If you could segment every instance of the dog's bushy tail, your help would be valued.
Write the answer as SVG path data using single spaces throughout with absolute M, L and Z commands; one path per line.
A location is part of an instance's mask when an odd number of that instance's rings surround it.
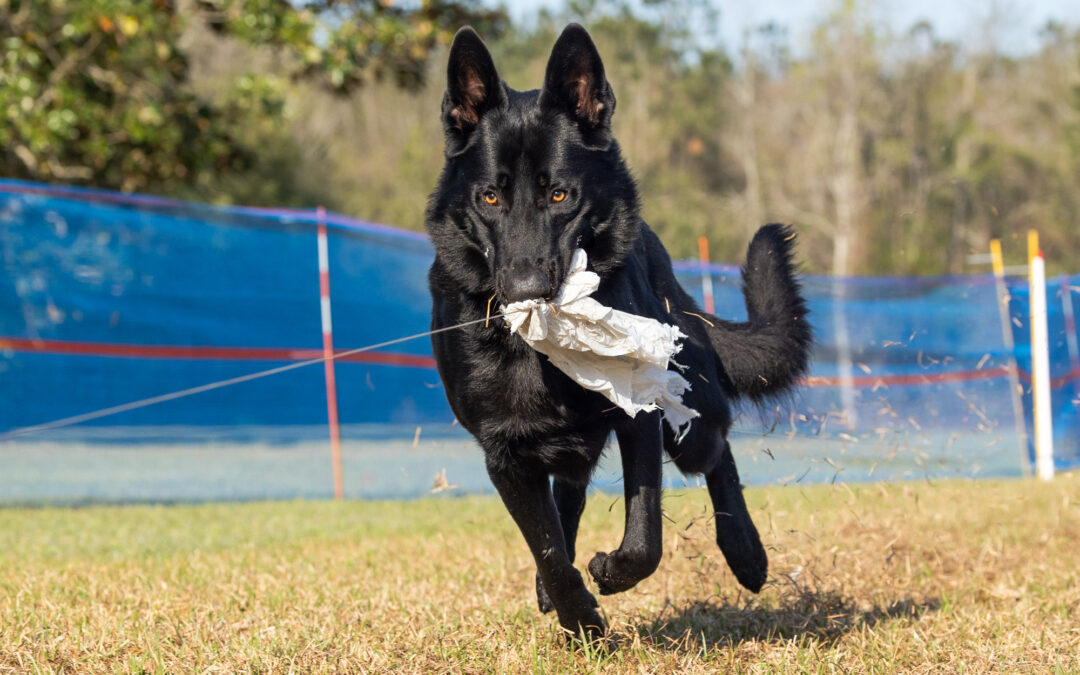
M 733 393 L 758 401 L 784 392 L 793 386 L 807 370 L 813 335 L 807 319 L 808 310 L 797 279 L 793 262 L 795 233 L 789 226 L 770 224 L 760 228 L 749 245 L 746 261 L 742 269 L 743 287 L 748 320 L 740 323 L 717 319 L 709 330 L 711 343 L 721 360 Z

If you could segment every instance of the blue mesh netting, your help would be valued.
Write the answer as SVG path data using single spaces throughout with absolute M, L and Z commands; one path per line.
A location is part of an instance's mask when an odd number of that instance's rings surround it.
M 0 180 L 0 391 L 0 432 L 178 390 L 319 355 L 321 338 L 314 212 L 217 207 L 101 191 Z M 1030 429 L 1030 357 L 1026 282 L 1014 279 L 1008 285 L 1015 351 L 1005 349 L 993 277 L 978 275 L 964 277 L 804 279 L 817 340 L 811 379 L 793 400 L 763 411 L 744 410 L 737 432 L 754 439 L 770 428 L 778 445 L 785 438 L 813 465 L 812 479 L 835 478 L 838 463 L 850 467 L 844 478 L 874 478 L 875 467 L 901 452 L 910 458 L 905 476 L 950 472 L 964 475 L 1020 473 L 1031 445 L 1015 422 L 1009 371 L 1015 359 Z M 326 406 L 322 367 L 315 366 L 1 444 L 9 453 L 41 441 L 116 444 L 243 442 L 285 445 L 325 438 Z M 330 215 L 330 268 L 335 346 L 345 350 L 425 331 L 430 320 L 426 276 L 432 249 L 424 236 Z M 339 408 L 346 439 L 412 440 L 419 425 L 427 438 L 457 434 L 424 338 L 337 364 Z M 1079 364 L 1066 330 L 1065 302 L 1075 303 L 1080 277 L 1054 279 L 1048 286 L 1056 462 L 1059 469 L 1080 465 Z M 736 267 L 712 265 L 717 314 L 730 318 L 745 316 Z M 676 263 L 683 285 L 701 301 L 700 266 Z

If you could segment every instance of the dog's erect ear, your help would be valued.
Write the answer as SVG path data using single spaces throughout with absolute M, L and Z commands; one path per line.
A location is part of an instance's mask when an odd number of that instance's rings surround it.
M 548 62 L 541 98 L 541 105 L 562 110 L 572 118 L 580 128 L 586 144 L 597 149 L 606 149 L 611 141 L 610 123 L 616 101 L 611 87 L 606 79 L 601 58 L 592 40 L 586 30 L 578 24 L 569 24 L 555 43 Z
M 505 103 L 506 97 L 490 53 L 477 33 L 470 27 L 463 27 L 456 34 L 450 50 L 447 74 L 447 88 L 442 105 L 442 116 L 446 140 L 446 151 L 448 156 L 454 156 L 464 151 L 470 135 L 486 112 Z

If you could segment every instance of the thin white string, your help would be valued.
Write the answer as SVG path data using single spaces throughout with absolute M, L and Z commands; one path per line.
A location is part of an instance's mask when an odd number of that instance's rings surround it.
M 329 356 L 325 356 L 206 384 L 174 392 L 135 401 L 36 425 L 18 428 L 0 434 L 0 442 L 43 431 L 57 429 L 108 416 L 169 401 L 233 385 L 352 355 L 485 322 L 504 316 L 499 314 L 483 318 L 408 336 L 364 347 L 339 352 Z

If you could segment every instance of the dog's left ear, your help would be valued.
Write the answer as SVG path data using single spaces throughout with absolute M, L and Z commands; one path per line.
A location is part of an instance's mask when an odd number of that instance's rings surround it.
M 585 143 L 591 148 L 603 150 L 609 146 L 612 138 L 610 124 L 616 101 L 612 89 L 605 76 L 602 60 L 588 32 L 578 24 L 569 24 L 555 43 L 546 68 L 545 80 L 540 99 L 541 106 L 558 109 L 570 116 L 580 129 Z

